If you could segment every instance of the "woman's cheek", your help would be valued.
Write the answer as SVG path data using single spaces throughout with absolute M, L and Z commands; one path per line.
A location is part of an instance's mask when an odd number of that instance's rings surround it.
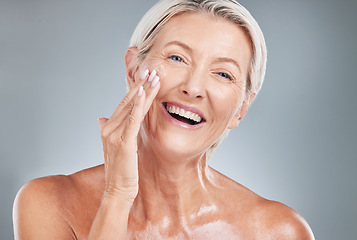
M 213 79 L 211 86 L 208 90 L 208 94 L 211 100 L 212 107 L 214 108 L 216 113 L 220 116 L 224 118 L 231 118 L 231 116 L 235 114 L 237 110 L 241 105 L 244 99 L 244 93 L 237 88 L 237 86 L 233 87 L 233 85 L 229 86 L 225 83 L 220 82 Z
M 188 76 L 188 71 L 187 67 L 173 66 L 169 63 L 165 63 L 167 64 L 159 64 L 157 67 L 161 75 L 159 75 L 160 77 L 161 86 L 166 85 L 170 88 L 174 88 L 179 86 L 183 81 L 185 81 Z

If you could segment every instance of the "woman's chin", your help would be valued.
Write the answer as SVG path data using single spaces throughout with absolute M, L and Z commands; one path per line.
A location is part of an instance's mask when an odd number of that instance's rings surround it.
M 200 156 L 205 150 L 204 143 L 198 139 L 190 138 L 185 134 L 180 133 L 174 134 L 172 131 L 170 134 L 166 134 L 161 136 L 149 136 L 148 140 L 150 141 L 151 145 L 154 150 L 156 154 L 158 154 L 163 157 L 176 158 L 191 158 L 196 156 Z M 199 146 L 196 144 L 200 142 Z

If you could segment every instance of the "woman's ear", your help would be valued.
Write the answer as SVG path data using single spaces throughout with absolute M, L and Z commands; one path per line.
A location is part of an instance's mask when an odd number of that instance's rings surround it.
M 241 106 L 238 110 L 236 114 L 234 116 L 229 126 L 228 125 L 228 129 L 232 129 L 238 126 L 238 125 L 243 118 L 246 114 L 248 110 L 248 109 L 254 100 L 256 96 L 256 93 L 250 93 L 243 102 Z
M 135 47 L 131 47 L 127 49 L 125 56 L 126 74 L 127 82 L 130 89 L 135 82 L 135 74 L 137 69 L 138 63 L 138 49 Z

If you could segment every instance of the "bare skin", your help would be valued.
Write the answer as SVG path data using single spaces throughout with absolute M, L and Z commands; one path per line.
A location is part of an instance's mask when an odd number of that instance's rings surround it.
M 105 159 L 105 164 L 67 176 L 54 176 L 33 180 L 23 187 L 16 198 L 14 210 L 15 239 L 275 239 L 314 239 L 312 232 L 304 219 L 292 209 L 280 203 L 265 199 L 209 167 L 206 161 L 206 150 L 228 129 L 235 128 L 246 113 L 249 106 L 254 99 L 254 95 L 248 95 L 245 86 L 251 55 L 249 40 L 242 29 L 230 22 L 200 13 L 176 15 L 165 25 L 156 38 L 155 43 L 143 62 L 138 62 L 138 51 L 134 48 L 128 49 L 125 60 L 130 91 L 109 119 L 99 119 Z M 195 126 L 172 117 L 166 110 L 167 106 L 177 106 L 199 114 L 205 120 Z M 157 73 L 157 79 L 154 70 L 159 65 L 165 72 Z M 145 66 L 150 69 L 143 75 Z

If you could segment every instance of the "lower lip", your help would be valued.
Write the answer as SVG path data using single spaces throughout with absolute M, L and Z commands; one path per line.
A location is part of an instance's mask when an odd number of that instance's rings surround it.
M 167 111 L 164 105 L 162 103 L 161 108 L 166 119 L 172 123 L 173 124 L 179 127 L 190 130 L 195 130 L 201 128 L 205 123 L 206 122 L 202 122 L 198 124 L 194 125 L 187 124 L 180 121 L 170 115 Z

